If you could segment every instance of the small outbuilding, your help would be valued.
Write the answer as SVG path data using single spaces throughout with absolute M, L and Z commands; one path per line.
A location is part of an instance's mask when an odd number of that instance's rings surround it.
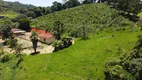
M 31 31 L 32 33 L 34 31 L 38 33 L 39 37 L 39 41 L 43 42 L 44 43 L 49 44 L 53 43 L 56 39 L 55 40 L 55 36 L 54 36 L 49 32 L 47 30 L 43 30 L 35 28 L 32 28 Z
M 13 34 L 17 36 L 19 35 L 23 35 L 27 32 L 26 31 L 19 29 L 15 28 L 11 28 L 13 29 L 11 30 Z

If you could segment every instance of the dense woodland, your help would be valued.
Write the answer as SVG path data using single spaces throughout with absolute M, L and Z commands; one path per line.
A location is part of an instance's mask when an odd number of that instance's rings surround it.
M 46 67 L 50 70 L 43 70 L 43 74 L 39 73 L 39 75 L 45 75 L 46 73 L 51 76 L 50 79 L 58 79 L 58 77 L 62 75 L 61 80 L 70 78 L 69 79 L 73 80 L 85 78 L 85 80 L 87 76 L 87 80 L 93 79 L 100 80 L 98 79 L 113 80 L 141 80 L 142 78 L 142 36 L 140 35 L 142 30 L 142 20 L 138 14 L 142 12 L 142 0 L 63 0 L 63 3 L 55 1 L 52 6 L 44 7 L 39 7 L 27 4 L 22 4 L 18 2 L 7 2 L 0 0 L 0 32 L 3 36 L 3 40 L 9 42 L 10 47 L 14 49 L 19 54 L 13 55 L 9 55 L 2 51 L 0 53 L 0 77 L 5 80 L 10 78 L 10 80 L 15 78 L 19 79 L 25 77 L 24 71 L 28 70 L 29 68 L 33 69 L 34 67 L 38 69 L 44 66 L 36 67 L 38 66 L 32 67 L 28 67 L 31 63 L 29 59 L 24 62 L 24 58 L 30 58 L 20 54 L 21 49 L 19 44 L 15 47 L 14 47 L 17 42 L 13 37 L 11 31 L 12 28 L 19 28 L 30 32 L 31 27 L 34 27 L 48 31 L 55 35 L 57 40 L 52 44 L 55 48 L 55 53 L 52 55 L 48 55 L 46 61 Z M 70 38 L 77 38 L 77 44 L 70 47 L 71 43 Z M 38 55 L 40 56 L 30 56 L 33 61 L 38 57 L 42 58 L 46 56 Z M 35 37 L 37 41 L 37 34 L 33 32 L 31 38 L 33 42 Z M 39 66 L 44 61 L 37 60 Z M 81 78 L 77 76 L 73 76 L 69 75 L 70 74 L 81 75 Z M 47 62 L 47 60 L 52 56 L 51 61 L 53 62 Z M 12 64 L 11 63 L 15 64 L 10 67 L 4 67 Z M 37 77 L 39 79 L 44 79 L 47 77 L 45 76 L 41 78 Z M 56 59 L 63 62 L 61 65 Z M 25 76 L 29 79 L 35 79 L 28 76 Z M 22 73 L 16 76 L 16 71 L 18 73 Z M 79 66 L 76 69 L 73 65 Z M 3 72 L 6 70 L 5 74 L 1 73 L 1 71 Z M 95 54 L 100 52 L 103 54 Z M 7 74 L 8 77 L 3 77 Z M 66 72 L 69 74 L 62 74 Z M 99 75 L 95 74 L 96 71 Z M 138 35 L 138 41 L 136 38 Z M 63 48 L 68 48 L 64 50 Z M 23 61 L 23 64 L 20 63 Z M 8 13 L 8 15 L 4 15 Z M 97 67 L 103 68 L 101 69 Z M 66 59 L 67 61 L 63 60 Z M 79 72 L 82 71 L 83 73 Z

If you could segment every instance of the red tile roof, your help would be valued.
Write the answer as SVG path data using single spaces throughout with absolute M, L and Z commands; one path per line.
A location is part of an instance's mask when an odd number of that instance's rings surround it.
M 11 31 L 13 31 L 11 32 L 18 31 L 21 29 L 14 28 L 13 27 Z
M 48 31 L 35 28 L 32 28 L 31 31 L 32 33 L 34 31 L 38 33 L 39 37 L 44 38 L 50 38 L 54 36 L 49 32 Z

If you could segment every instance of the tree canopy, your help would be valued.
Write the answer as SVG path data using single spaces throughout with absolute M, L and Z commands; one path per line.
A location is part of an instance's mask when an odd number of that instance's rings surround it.
M 129 14 L 132 13 L 135 15 L 136 15 L 140 12 L 142 11 L 142 1 L 140 0 L 108 0 L 109 5 L 110 4 L 113 4 L 115 7 L 116 8 L 123 11 L 124 12 L 128 12 Z

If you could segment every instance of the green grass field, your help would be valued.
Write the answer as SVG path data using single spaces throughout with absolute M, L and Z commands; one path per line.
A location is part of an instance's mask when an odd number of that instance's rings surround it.
M 118 53 L 118 48 L 122 48 L 124 52 L 126 52 L 132 49 L 134 46 L 137 40 L 137 36 L 142 33 L 142 32 L 136 31 L 119 31 L 110 33 L 102 32 L 99 34 L 94 34 L 90 39 L 85 41 L 79 39 L 75 41 L 75 44 L 70 47 L 65 49 L 58 52 L 55 52 L 51 54 L 36 55 L 32 56 L 33 55 L 25 56 L 24 55 L 24 60 L 19 66 L 17 69 L 11 67 L 15 64 L 11 61 L 3 64 L 1 62 L 0 64 L 1 69 L 0 72 L 1 72 L 0 77 L 1 80 L 89 80 L 87 79 L 96 80 L 104 80 L 105 76 L 104 75 L 105 64 L 107 61 L 108 60 L 114 58 L 119 57 L 120 53 Z
M 6 12 L 0 13 L 0 16 L 5 16 L 9 18 L 14 18 L 20 13 L 17 13 L 12 11 L 8 11 Z

